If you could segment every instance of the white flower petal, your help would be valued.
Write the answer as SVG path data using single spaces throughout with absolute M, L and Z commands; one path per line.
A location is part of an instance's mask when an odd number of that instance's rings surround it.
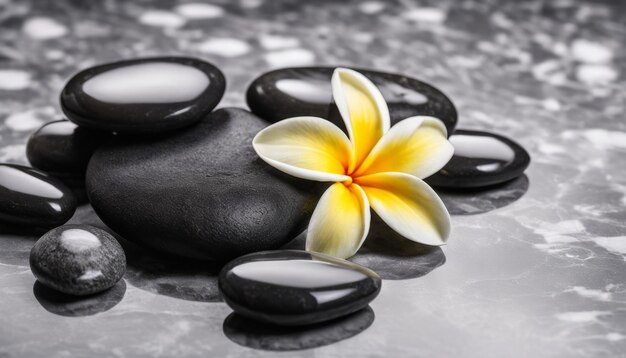
M 363 75 L 353 70 L 338 67 L 334 72 L 332 78 L 332 84 L 333 98 L 344 121 L 354 148 L 355 158 L 355 165 L 359 165 L 382 136 L 389 130 L 390 122 L 388 107 L 381 93 L 373 83 Z
M 270 165 L 286 173 L 300 178 L 318 181 L 343 181 L 351 179 L 345 173 L 352 160 L 351 144 L 343 132 L 333 124 L 323 119 L 315 117 L 296 117 L 286 119 L 269 126 L 258 133 L 253 140 L 253 146 L 258 155 Z
M 425 178 L 437 172 L 449 161 L 454 152 L 454 148 L 447 138 L 447 132 L 444 124 L 437 118 L 425 116 L 417 116 L 408 118 L 399 122 L 390 129 L 377 144 L 354 174 L 355 177 L 384 172 L 403 172 L 421 178 Z
M 450 217 L 444 204 L 434 191 L 424 182 L 420 179 L 411 175 L 402 173 L 380 173 L 362 177 L 356 178 L 355 183 L 361 185 L 373 210 L 395 231 L 410 240 L 429 245 L 443 245 L 449 236 L 450 228 Z
M 327 189 L 317 204 L 308 227 L 306 246 L 305 250 L 319 252 L 342 258 L 347 258 L 353 256 L 361 246 L 369 231 L 370 219 L 370 209 L 367 198 L 362 188 L 355 184 L 346 187 L 343 183 L 335 183 Z

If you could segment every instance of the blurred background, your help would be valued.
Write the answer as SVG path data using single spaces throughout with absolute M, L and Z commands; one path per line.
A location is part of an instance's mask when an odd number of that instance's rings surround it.
M 0 162 L 27 164 L 25 149 L 27 137 L 44 123 L 63 117 L 58 102 L 59 92 L 72 74 L 99 63 L 157 55 L 184 55 L 202 58 L 218 66 L 226 75 L 227 90 L 219 107 L 245 106 L 245 89 L 254 78 L 273 68 L 320 65 L 361 67 L 407 75 L 434 85 L 452 98 L 460 115 L 457 128 L 487 130 L 515 139 L 531 153 L 532 163 L 526 173 L 530 181 L 515 204 L 483 215 L 453 216 L 455 236 L 436 265 L 446 264 L 418 280 L 386 281 L 380 297 L 371 305 L 377 316 L 369 329 L 351 339 L 300 353 L 301 357 L 344 356 L 352 352 L 374 356 L 527 357 L 618 357 L 626 352 L 626 181 L 623 174 L 626 167 L 626 21 L 625 1 L 492 1 L 293 1 L 289 0 L 157 1 L 0 0 Z M 129 267 L 125 287 L 98 301 L 68 307 L 33 297 L 33 278 L 25 262 L 33 241 L 3 235 L 0 240 L 0 357 L 40 356 L 44 352 L 54 352 L 53 356 L 189 356 L 210 355 L 236 357 L 265 354 L 242 346 L 255 340 L 247 336 L 237 344 L 225 339 L 222 323 L 231 312 L 224 304 L 200 302 L 220 300 L 209 274 L 152 265 L 150 270 Z M 331 333 L 317 332 L 309 341 Z M 211 285 L 213 297 L 202 290 Z M 86 318 L 68 317 L 78 312 Z

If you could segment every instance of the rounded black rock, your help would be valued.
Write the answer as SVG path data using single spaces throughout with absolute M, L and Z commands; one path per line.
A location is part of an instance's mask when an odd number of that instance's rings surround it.
M 71 218 L 76 209 L 76 201 L 71 191 L 62 182 L 39 170 L 29 167 L 11 164 L 0 164 L 0 222 L 4 224 L 48 228 L 64 224 Z
M 69 187 L 83 187 L 86 169 L 89 160 L 96 149 L 112 137 L 112 133 L 93 130 L 79 126 L 69 120 L 59 120 L 45 124 L 29 137 L 26 149 L 27 158 L 33 167 L 45 171 L 51 175 L 60 179 Z
M 42 284 L 64 293 L 72 295 L 88 295 L 103 291 L 114 286 L 123 277 L 126 267 L 126 257 L 121 246 L 112 235 L 100 229 L 86 225 L 66 225 L 51 230 L 45 234 L 35 243 L 30 253 L 30 266 L 33 273 Z
M 73 76 L 65 86 L 60 96 L 61 106 L 64 112 L 70 120 L 82 126 L 94 129 L 129 134 L 149 134 L 166 132 L 188 126 L 199 121 L 217 105 L 224 94 L 225 80 L 220 70 L 211 64 L 197 59 L 184 57 L 156 57 L 115 62 L 86 69 Z
M 244 109 L 228 108 L 214 111 L 198 124 L 167 136 L 134 138 L 120 137 L 100 148 L 92 157 L 87 170 L 86 187 L 91 204 L 98 215 L 107 225 L 126 239 L 171 254 L 198 259 L 224 262 L 247 253 L 280 248 L 304 229 L 317 202 L 326 185 L 292 177 L 271 167 L 261 160 L 252 148 L 252 139 L 267 123 Z
M 275 122 L 286 118 L 300 116 L 315 116 L 328 119 L 343 128 L 343 124 L 334 106 L 330 106 L 332 101 L 331 78 L 335 67 L 305 67 L 280 69 L 268 72 L 256 78 L 249 86 L 247 92 L 247 103 L 253 113 L 270 122 Z M 354 68 L 372 81 L 379 89 L 388 105 L 390 113 L 391 125 L 411 116 L 422 115 L 434 116 L 442 120 L 446 126 L 449 134 L 453 132 L 457 122 L 457 112 L 453 103 L 445 94 L 430 84 L 402 75 Z
M 530 163 L 530 157 L 526 150 L 514 141 L 501 135 L 481 131 L 465 130 L 457 130 L 449 139 L 455 149 L 454 154 L 450 161 L 438 172 L 426 179 L 427 183 L 434 186 L 448 188 L 472 188 L 490 186 L 508 181 L 521 176 Z
M 225 301 L 236 313 L 260 321 L 282 325 L 305 325 L 329 320 L 355 312 L 366 307 L 378 294 L 381 288 L 382 281 L 376 273 L 355 263 L 321 254 L 294 250 L 281 250 L 256 253 L 237 258 L 226 265 L 219 274 L 219 287 Z

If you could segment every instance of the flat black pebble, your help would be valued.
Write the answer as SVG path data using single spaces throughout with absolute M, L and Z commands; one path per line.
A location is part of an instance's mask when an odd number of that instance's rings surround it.
M 261 160 L 252 148 L 252 138 L 268 124 L 244 109 L 227 108 L 215 111 L 198 124 L 168 136 L 139 138 L 117 138 L 96 151 L 89 163 L 86 179 L 86 186 L 90 201 L 99 217 L 111 228 L 125 239 L 172 254 L 192 258 L 224 262 L 247 253 L 280 248 L 304 229 L 317 202 L 326 185 L 295 178 L 274 169 Z
M 126 257 L 121 246 L 112 235 L 103 230 L 87 225 L 66 225 L 53 229 L 45 234 L 35 243 L 30 253 L 30 266 L 33 273 L 42 284 L 64 293 L 72 295 L 88 295 L 103 291 L 114 286 L 123 277 L 126 267 Z
M 83 70 L 71 78 L 61 93 L 61 107 L 70 120 L 82 126 L 90 128 L 128 134 L 146 134 L 166 132 L 187 126 L 199 121 L 215 107 L 223 96 L 226 81 L 220 70 L 211 64 L 194 58 L 178 57 L 157 57 L 122 61 L 101 65 Z
M 488 186 L 505 182 L 522 175 L 530 163 L 530 157 L 526 150 L 514 141 L 501 135 L 481 131 L 463 130 L 457 130 L 449 139 L 455 149 L 454 155 L 448 163 L 438 172 L 426 179 L 427 183 L 434 186 L 448 188 L 472 188 Z
M 219 277 L 219 287 L 226 303 L 237 313 L 259 321 L 281 325 L 303 325 L 326 321 L 352 313 L 364 308 L 377 296 L 381 288 L 381 279 L 375 272 L 356 264 L 326 255 L 302 251 L 284 250 L 256 253 L 241 257 L 230 262 L 222 270 Z
M 71 191 L 63 183 L 44 172 L 33 168 L 10 164 L 0 164 L 0 222 L 9 225 L 44 227 L 50 228 L 63 224 L 68 221 L 76 210 L 76 201 Z
M 61 180 L 68 186 L 72 188 L 84 186 L 84 178 L 88 162 L 95 150 L 112 137 L 112 133 L 92 130 L 81 127 L 68 120 L 59 120 L 45 124 L 29 137 L 26 149 L 27 158 L 33 167 L 40 169 Z
M 289 68 L 272 71 L 264 74 L 255 79 L 247 89 L 247 102 L 252 112 L 271 122 L 275 122 L 286 118 L 307 115 L 329 119 L 343 128 L 343 124 L 332 106 L 331 78 L 335 67 L 308 67 L 304 68 Z M 429 84 L 410 77 L 396 74 L 353 68 L 366 76 L 379 88 L 389 107 L 392 125 L 408 117 L 419 115 L 428 115 L 442 119 L 451 135 L 457 122 L 457 112 L 451 100 L 441 91 Z

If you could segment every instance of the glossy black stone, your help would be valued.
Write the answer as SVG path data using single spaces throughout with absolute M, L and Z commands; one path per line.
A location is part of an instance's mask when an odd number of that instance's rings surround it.
M 94 129 L 129 134 L 148 134 L 165 132 L 184 127 L 199 121 L 215 107 L 223 96 L 226 81 L 220 70 L 211 64 L 197 59 L 182 57 L 159 57 L 121 61 L 102 65 L 83 70 L 70 79 L 62 91 L 60 99 L 62 109 L 70 120 L 82 126 Z
M 255 79 L 247 89 L 247 103 L 252 112 L 269 121 L 274 122 L 290 117 L 306 115 L 315 116 L 328 119 L 343 128 L 343 122 L 336 111 L 336 107 L 332 105 L 331 78 L 335 67 L 305 67 L 280 69 L 266 73 Z M 453 132 L 457 122 L 457 112 L 451 100 L 438 89 L 427 83 L 401 75 L 354 68 L 367 77 L 379 88 L 389 107 L 392 125 L 403 119 L 417 115 L 428 115 L 437 117 L 445 123 L 449 134 Z
M 126 267 L 126 258 L 122 248 L 112 235 L 103 230 L 87 225 L 65 225 L 56 228 L 43 235 L 34 245 L 30 253 L 30 266 L 33 273 L 42 284 L 64 293 L 72 295 L 88 295 L 103 291 L 114 286 L 123 277 Z
M 219 274 L 219 288 L 226 303 L 237 313 L 259 321 L 281 325 L 303 325 L 326 321 L 352 313 L 364 308 L 379 294 L 382 282 L 379 276 L 371 270 L 351 262 L 321 254 L 290 250 L 283 250 L 256 253 L 241 257 L 227 264 Z
M 457 130 L 449 139 L 455 149 L 455 153 L 449 162 L 438 172 L 426 179 L 430 185 L 448 188 L 472 188 L 489 186 L 505 182 L 522 175 L 530 163 L 530 157 L 526 150 L 514 141 L 503 136 L 487 132 L 467 130 Z
M 295 178 L 278 171 L 259 159 L 252 147 L 252 139 L 267 123 L 244 109 L 229 108 L 215 111 L 198 124 L 169 136 L 144 138 L 118 138 L 98 150 L 91 159 L 87 172 L 86 187 L 91 202 L 98 216 L 111 228 L 126 239 L 176 255 L 206 260 L 225 261 L 247 253 L 278 248 L 293 238 L 304 228 L 325 185 Z
M 61 180 L 71 188 L 84 187 L 84 178 L 88 162 L 95 150 L 112 137 L 112 133 L 87 129 L 67 120 L 59 120 L 45 124 L 29 137 L 26 149 L 27 158 L 33 167 L 40 169 Z
M 0 164 L 0 223 L 10 225 L 43 227 L 48 228 L 60 225 L 68 221 L 76 210 L 76 201 L 70 189 L 57 179 L 37 169 L 13 164 Z

